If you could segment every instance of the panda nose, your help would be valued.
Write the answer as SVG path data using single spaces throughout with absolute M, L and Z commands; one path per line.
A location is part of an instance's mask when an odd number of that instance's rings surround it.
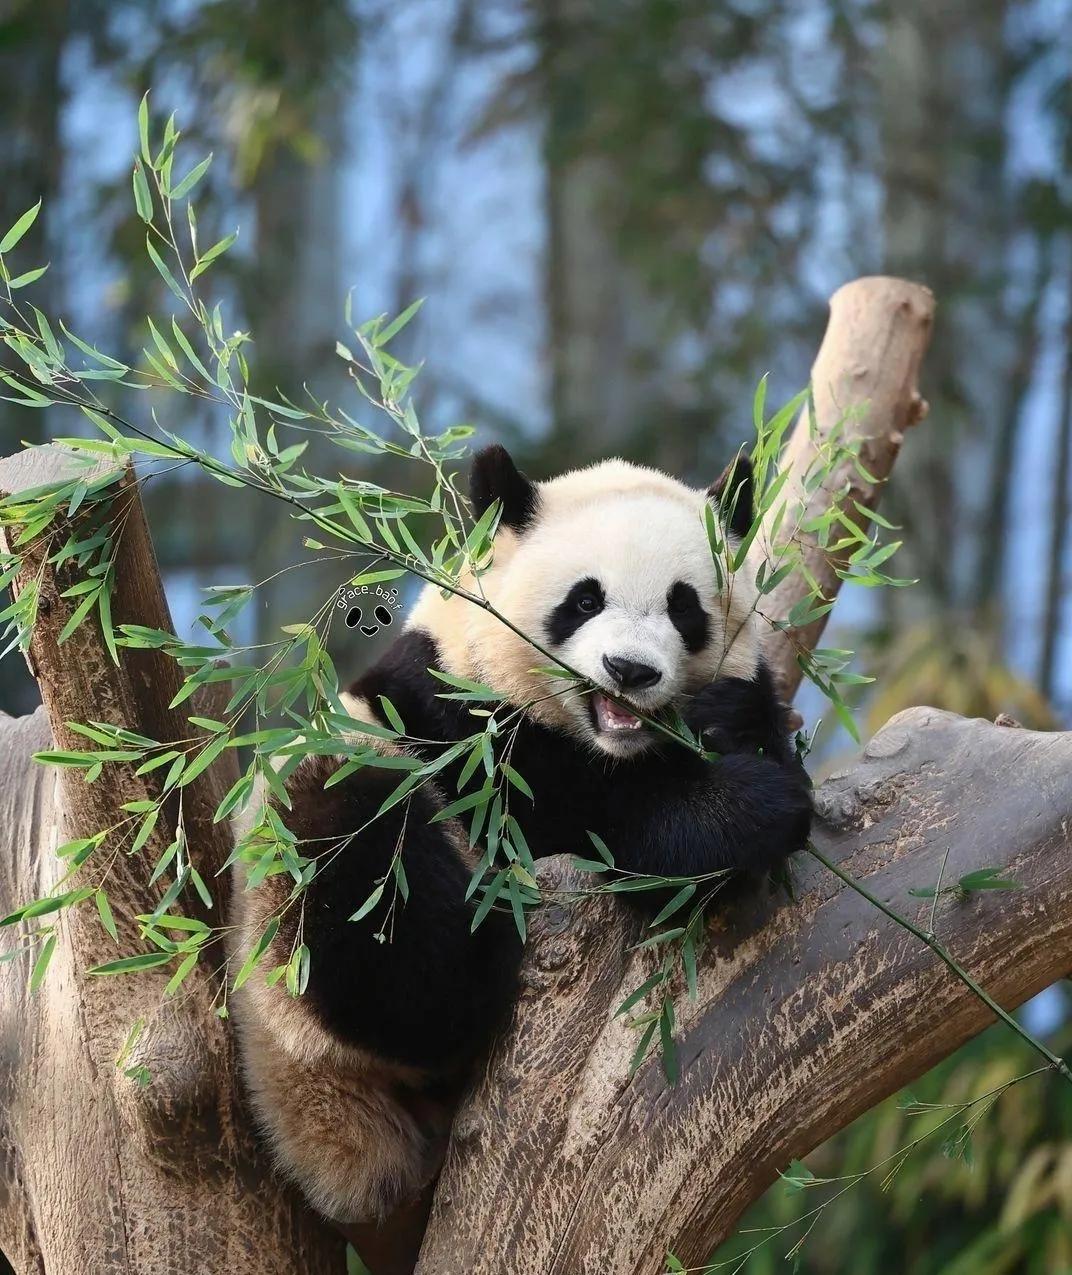
M 617 658 L 603 655 L 603 664 L 620 688 L 626 690 L 639 690 L 649 688 L 660 681 L 662 673 L 648 665 L 623 658 Z

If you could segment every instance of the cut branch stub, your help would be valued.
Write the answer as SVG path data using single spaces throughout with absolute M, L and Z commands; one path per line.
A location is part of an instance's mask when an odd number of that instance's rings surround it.
M 670 1249 L 689 1267 L 701 1264 L 778 1172 L 887 1095 L 914 1079 L 994 1020 L 987 1008 L 930 950 L 815 862 L 802 856 L 795 869 L 795 902 L 761 896 L 710 922 L 695 1004 L 677 995 L 681 1078 L 669 1085 L 655 1050 L 631 1079 L 628 1065 L 638 1037 L 614 1011 L 653 969 L 653 954 L 624 951 L 637 937 L 637 923 L 614 898 L 601 895 L 543 910 L 529 951 L 528 982 L 513 1028 L 459 1119 L 417 1270 L 423 1275 L 524 1270 L 527 1275 L 652 1275 Z M 946 881 L 983 867 L 1001 866 L 1024 887 L 1018 892 L 943 897 L 937 916 L 938 937 L 1002 1005 L 1010 1009 L 1072 970 L 1071 735 L 1013 731 L 929 709 L 913 709 L 887 723 L 852 770 L 828 781 L 817 792 L 816 846 L 882 899 L 926 927 L 931 903 L 911 898 L 909 888 L 935 885 L 947 849 Z M 560 859 L 546 861 L 545 884 L 560 890 L 588 883 Z M 997 792 L 994 772 L 1018 777 Z
M 779 508 L 788 508 L 780 533 L 772 538 L 775 546 L 796 526 L 828 511 L 833 493 L 848 483 L 848 494 L 841 501 L 842 512 L 859 526 L 867 522 L 855 505 L 874 510 L 901 447 L 905 429 L 921 420 L 928 409 L 918 390 L 918 370 L 930 339 L 935 301 L 928 288 L 895 278 L 868 276 L 845 285 L 831 298 L 829 324 L 811 374 L 815 416 L 814 435 L 807 409 L 796 424 L 781 463 L 791 473 L 782 497 L 769 512 L 767 522 L 772 524 Z M 814 649 L 826 624 L 826 615 L 796 630 L 770 632 L 765 650 L 784 699 L 790 702 L 802 678 L 795 651 Z M 870 478 L 863 476 L 847 455 L 815 490 L 805 495 L 802 480 L 814 463 L 817 449 L 844 420 L 839 439 L 841 445 L 860 439 L 859 459 Z M 837 574 L 838 559 L 820 546 L 814 534 L 798 533 L 805 564 L 829 602 L 835 598 L 842 582 Z M 762 613 L 773 619 L 788 616 L 795 604 L 811 594 L 802 572 L 794 571 L 762 601 Z

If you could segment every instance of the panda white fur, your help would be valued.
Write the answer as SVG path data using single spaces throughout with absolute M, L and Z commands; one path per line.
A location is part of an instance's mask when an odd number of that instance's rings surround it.
M 777 700 L 763 660 L 750 570 L 742 570 L 720 591 L 702 518 L 705 501 L 716 499 L 734 544 L 752 521 L 752 470 L 742 458 L 706 493 L 652 470 L 615 460 L 533 484 L 498 446 L 476 456 L 470 483 L 475 514 L 503 502 L 493 565 L 479 585 L 499 611 L 593 683 L 649 716 L 674 704 L 721 760 L 708 761 L 657 734 L 601 692 L 560 694 L 563 684 L 533 670 L 547 661 L 484 609 L 428 586 L 393 648 L 351 688 L 351 713 L 361 721 L 384 720 L 378 696 L 390 698 L 404 720 L 413 751 L 428 757 L 475 729 L 465 705 L 438 697 L 445 688 L 426 671 L 431 667 L 490 684 L 512 705 L 527 705 L 510 760 L 532 788 L 532 802 L 514 791 L 511 805 L 534 855 L 588 850 L 587 829 L 602 835 L 620 868 L 645 874 L 696 875 L 726 868 L 764 873 L 802 845 L 809 831 L 809 784 L 789 745 L 786 710 Z M 372 818 L 400 778 L 399 771 L 367 768 L 324 790 L 337 759 L 307 758 L 287 783 L 293 809 L 283 815 L 306 855 L 324 862 L 299 907 L 287 908 L 267 964 L 287 961 L 298 934 L 311 950 L 310 985 L 298 999 L 256 977 L 246 983 L 236 1006 L 245 1072 L 254 1108 L 281 1167 L 323 1214 L 343 1222 L 377 1221 L 416 1197 L 438 1172 L 448 1131 L 450 1104 L 513 1005 L 520 950 L 512 918 L 495 911 L 471 934 L 473 904 L 464 898 L 476 857 L 460 824 L 429 821 L 456 794 L 457 765 L 376 820 Z M 290 892 L 284 874 L 237 894 L 241 940 L 253 942 Z M 399 845 L 409 885 L 408 902 L 395 901 L 388 943 L 375 940 L 391 895 L 359 923 L 348 919 L 384 877 Z

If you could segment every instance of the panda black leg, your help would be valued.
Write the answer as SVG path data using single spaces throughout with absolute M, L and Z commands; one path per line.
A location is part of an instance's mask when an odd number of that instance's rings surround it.
M 318 870 L 300 901 L 286 907 L 265 968 L 285 962 L 299 941 L 310 949 L 310 978 L 305 994 L 293 1000 L 280 984 L 270 988 L 255 975 L 243 988 L 240 1015 L 245 1070 L 254 1107 L 281 1166 L 319 1210 L 339 1222 L 380 1221 L 417 1198 L 439 1170 L 455 1098 L 475 1058 L 485 1051 L 514 1000 L 521 944 L 510 919 L 494 912 L 471 934 L 473 907 L 464 899 L 471 872 L 463 854 L 464 839 L 450 822 L 430 822 L 442 805 L 430 787 L 416 788 L 409 798 L 376 817 L 398 782 L 399 772 L 368 767 L 326 790 L 323 782 L 338 766 L 334 759 L 308 758 L 287 783 L 293 808 L 281 813 L 302 854 L 317 861 Z M 282 873 L 243 895 L 246 939 L 252 942 L 285 901 L 291 881 Z M 378 901 L 357 921 L 351 919 L 378 890 Z

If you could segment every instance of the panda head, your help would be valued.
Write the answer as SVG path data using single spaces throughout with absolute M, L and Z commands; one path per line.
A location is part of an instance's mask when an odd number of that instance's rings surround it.
M 536 720 L 571 733 L 601 753 L 620 758 L 637 755 L 658 737 L 628 706 L 649 717 L 668 711 L 720 675 L 752 678 L 760 656 L 753 573 L 745 566 L 720 586 L 704 522 L 705 503 L 712 502 L 731 547 L 747 534 L 753 515 L 752 475 L 749 460 L 741 455 L 707 491 L 693 489 L 657 471 L 615 459 L 535 483 L 518 470 L 505 448 L 495 445 L 476 454 L 471 475 L 471 498 L 477 517 L 496 499 L 502 503 L 492 568 L 480 575 L 479 588 L 502 616 L 597 689 L 569 689 L 544 670 L 550 661 L 490 614 L 463 599 L 426 598 L 410 622 L 431 629 L 448 668 L 491 684 Z

